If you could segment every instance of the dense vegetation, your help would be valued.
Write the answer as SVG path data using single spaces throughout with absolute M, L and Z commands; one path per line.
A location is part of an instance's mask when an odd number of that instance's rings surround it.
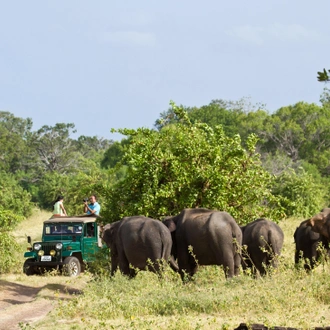
M 1 236 L 7 238 L 0 243 L 0 252 L 8 250 L 12 239 L 9 234 L 15 224 L 30 214 L 33 206 L 51 211 L 54 200 L 59 193 L 65 196 L 64 204 L 69 215 L 82 213 L 82 199 L 92 193 L 97 194 L 102 207 L 101 214 L 108 223 L 125 215 L 142 214 L 157 218 L 177 213 L 186 207 L 205 207 L 225 210 L 231 213 L 239 223 L 247 223 L 261 216 L 268 217 L 276 221 L 291 216 L 308 217 L 328 205 L 330 165 L 330 94 L 325 90 L 321 98 L 321 105 L 300 102 L 296 104 L 282 107 L 270 115 L 261 105 L 251 105 L 247 98 L 234 102 L 215 100 L 203 107 L 190 107 L 178 106 L 173 103 L 155 122 L 155 128 L 121 129 L 117 131 L 125 136 L 121 141 L 112 141 L 97 137 L 80 136 L 74 139 L 76 133 L 74 123 L 58 123 L 33 131 L 31 118 L 18 118 L 7 112 L 0 112 L 0 169 L 1 173 L 0 226 Z M 10 270 L 10 260 L 1 260 L 0 273 Z

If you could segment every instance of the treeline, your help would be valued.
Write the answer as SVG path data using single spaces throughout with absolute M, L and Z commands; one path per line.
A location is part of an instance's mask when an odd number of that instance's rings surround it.
M 142 214 L 158 218 L 180 212 L 184 207 L 206 207 L 226 210 L 235 216 L 241 224 L 260 216 L 268 216 L 275 220 L 292 215 L 306 217 L 315 213 L 328 204 L 330 165 L 330 108 L 329 95 L 326 89 L 319 105 L 302 102 L 281 108 L 271 114 L 264 110 L 262 105 L 252 105 L 247 98 L 235 102 L 216 100 L 202 107 L 186 107 L 173 104 L 155 122 L 154 129 L 140 128 L 135 130 L 125 129 L 117 130 L 126 137 L 116 142 L 97 137 L 81 136 L 77 138 L 71 137 L 76 133 L 74 123 L 59 123 L 33 131 L 31 118 L 19 118 L 8 112 L 0 112 L 0 183 L 1 187 L 0 216 L 6 211 L 22 217 L 28 216 L 34 206 L 50 210 L 57 195 L 65 195 L 65 205 L 69 214 L 82 214 L 82 198 L 92 193 L 97 194 L 102 205 L 102 215 L 111 221 L 126 215 Z M 0 228 L 5 227 L 0 217 Z

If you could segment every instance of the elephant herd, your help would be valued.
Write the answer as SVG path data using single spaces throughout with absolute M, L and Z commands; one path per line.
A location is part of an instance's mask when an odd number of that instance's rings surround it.
M 179 272 L 182 280 L 191 278 L 196 272 L 199 265 L 222 265 L 227 279 L 239 274 L 241 268 L 246 269 L 251 268 L 254 275 L 265 275 L 269 266 L 276 268 L 278 257 L 281 253 L 284 239 L 283 231 L 275 222 L 262 218 L 254 221 L 244 226 L 239 226 L 233 217 L 228 212 L 199 208 L 185 209 L 178 215 L 166 218 L 161 221 L 142 216 L 125 217 L 119 221 L 103 226 L 102 238 L 109 248 L 111 255 L 111 276 L 119 268 L 122 273 L 131 277 L 135 276 L 138 270 L 150 270 L 160 274 L 166 260 L 175 272 Z M 319 243 L 328 248 L 330 236 L 330 207 L 311 218 L 302 222 L 293 235 L 296 247 L 295 258 L 295 264 L 299 263 L 301 257 L 307 270 L 314 267 L 321 255 Z M 329 254 L 330 249 L 326 249 Z

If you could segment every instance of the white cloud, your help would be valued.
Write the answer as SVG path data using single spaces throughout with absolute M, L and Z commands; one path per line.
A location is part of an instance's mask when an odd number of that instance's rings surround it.
M 156 38 L 154 34 L 152 33 L 147 32 L 127 31 L 116 31 L 112 32 L 108 32 L 104 33 L 100 39 L 104 42 L 108 42 L 117 45 L 121 45 L 142 46 L 153 46 L 156 42 Z
M 227 32 L 228 35 L 232 36 L 250 43 L 259 44 L 259 45 L 263 43 L 263 39 L 262 35 L 263 29 L 260 27 L 256 27 L 248 25 L 243 25 L 245 26 L 241 26 L 235 27 Z
M 295 40 L 300 41 L 298 40 L 305 41 L 318 41 L 322 39 L 321 35 L 316 32 L 316 31 L 303 27 L 302 25 L 296 24 L 285 25 L 276 23 L 272 25 L 267 29 L 267 33 L 271 36 L 272 36 L 280 40 Z
M 227 35 L 240 39 L 246 42 L 260 45 L 269 40 L 290 41 L 302 42 L 303 41 L 318 41 L 322 40 L 322 35 L 316 31 L 311 29 L 305 28 L 304 26 L 297 24 L 289 24 L 287 25 L 276 23 L 265 27 L 248 25 L 238 26 L 231 29 L 227 31 Z

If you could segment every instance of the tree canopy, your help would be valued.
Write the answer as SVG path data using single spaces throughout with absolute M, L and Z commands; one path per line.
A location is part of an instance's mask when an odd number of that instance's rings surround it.
M 178 213 L 184 208 L 203 207 L 228 211 L 236 218 L 239 223 L 246 223 L 258 217 L 269 216 L 276 220 L 284 215 L 279 205 L 279 200 L 272 194 L 270 189 L 273 178 L 262 166 L 259 155 L 255 150 L 257 139 L 255 134 L 250 135 L 246 141 L 247 149 L 242 148 L 240 136 L 228 137 L 221 126 L 211 127 L 204 123 L 192 123 L 183 107 L 178 107 L 172 102 L 172 108 L 177 124 L 173 124 L 162 127 L 159 131 L 143 128 L 135 130 L 122 129 L 117 131 L 130 138 L 130 143 L 127 147 L 123 160 L 127 166 L 127 172 L 125 178 L 104 189 L 107 213 L 106 218 L 114 220 L 126 215 L 141 214 L 157 218 Z

